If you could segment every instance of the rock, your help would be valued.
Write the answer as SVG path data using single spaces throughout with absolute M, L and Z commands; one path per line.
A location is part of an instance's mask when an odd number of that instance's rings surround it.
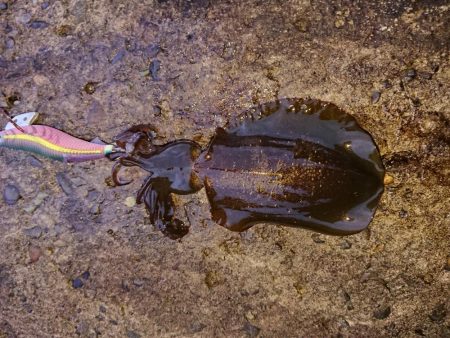
M 243 329 L 249 337 L 257 337 L 261 330 L 259 327 L 253 325 L 248 322 L 247 321 L 244 325 Z
M 27 155 L 27 160 L 28 164 L 36 168 L 42 168 L 43 166 L 42 162 L 34 156 L 30 155 L 28 157 Z
M 125 199 L 125 205 L 130 208 L 134 207 L 136 205 L 136 201 L 135 197 L 130 196 Z
M 133 280 L 133 284 L 138 287 L 142 287 L 145 283 L 145 280 L 140 278 L 137 278 Z
M 220 284 L 222 284 L 222 281 L 220 275 L 215 271 L 210 271 L 206 273 L 205 280 L 204 280 L 207 287 L 211 289 L 212 288 Z
M 77 18 L 78 22 L 84 21 L 86 17 L 86 13 L 88 9 L 87 1 L 85 0 L 78 0 L 73 6 L 72 11 L 72 15 L 73 15 Z
M 381 93 L 378 91 L 373 91 L 371 95 L 371 102 L 374 104 L 378 102 L 381 96 Z
M 125 41 L 125 47 L 126 51 L 130 52 L 132 53 L 137 51 L 139 47 L 138 42 L 137 43 L 136 39 L 131 39 L 127 38 Z
M 77 279 L 72 280 L 72 287 L 76 289 L 83 287 L 84 285 L 83 281 L 79 278 L 75 278 Z
M 117 51 L 117 52 L 110 62 L 112 63 L 110 64 L 115 64 L 121 61 L 124 57 L 126 53 L 126 52 L 125 48 L 122 48 Z
M 96 83 L 94 82 L 88 82 L 83 88 L 86 93 L 91 95 L 92 94 L 95 92 L 96 88 Z
M 141 335 L 131 330 L 127 330 L 127 337 L 130 338 L 141 338 Z
M 297 30 L 303 33 L 304 33 L 308 32 L 309 28 L 309 21 L 305 19 L 301 18 L 303 19 L 298 19 L 294 24 L 295 28 L 297 28 Z
M 342 248 L 340 249 L 346 250 L 350 249 L 352 247 L 352 243 L 347 240 L 343 240 L 343 242 L 341 242 L 339 246 Z
M 32 201 L 32 203 L 24 208 L 25 211 L 29 213 L 31 213 L 35 211 L 45 200 L 48 196 L 49 195 L 43 192 L 41 192 L 37 194 L 37 195 Z
M 423 79 L 428 80 L 432 79 L 433 75 L 432 73 L 428 72 L 420 72 L 419 71 L 418 76 Z
M 380 320 L 385 319 L 391 314 L 391 310 L 390 306 L 381 306 L 381 307 L 373 312 L 374 319 L 375 318 Z
M 94 189 L 93 190 L 89 190 L 86 198 L 87 198 L 88 201 L 93 202 L 97 201 L 102 202 L 103 202 L 102 194 L 98 191 Z
M 56 178 L 58 183 L 65 194 L 69 196 L 72 195 L 73 195 L 74 191 L 72 183 L 69 178 L 65 175 L 66 174 L 61 172 L 56 174 Z
M 29 25 L 30 28 L 35 29 L 43 29 L 48 27 L 50 25 L 47 22 L 39 20 L 34 20 L 36 21 L 32 21 Z
M 429 316 L 430 319 L 434 322 L 439 322 L 437 323 L 443 322 L 447 314 L 445 307 L 443 303 L 437 305 Z
M 28 229 L 24 229 L 23 231 L 25 235 L 31 238 L 32 238 L 36 239 L 41 237 L 43 231 L 41 227 L 39 226 L 35 226 L 33 227 Z
M 411 68 L 411 69 L 406 70 L 404 73 L 403 79 L 405 82 L 409 82 L 413 80 L 416 76 L 417 75 L 416 70 Z
M 162 100 L 159 106 L 159 107 L 161 110 L 161 115 L 166 119 L 170 119 L 173 117 L 173 113 L 170 106 L 168 101 L 166 100 Z
M 393 183 L 394 183 L 394 177 L 390 176 L 389 174 L 385 174 L 384 181 L 384 185 L 389 185 Z
M 449 271 L 450 271 L 450 256 L 447 256 L 445 265 L 444 266 L 444 270 Z
M 390 81 L 389 80 L 385 80 L 381 83 L 384 89 L 388 89 L 392 88 L 392 85 Z
M 3 198 L 6 204 L 9 205 L 14 205 L 21 197 L 19 190 L 15 185 L 9 184 L 5 186 L 3 193 Z
M 149 45 L 145 50 L 146 55 L 150 58 L 154 58 L 155 57 L 160 53 L 161 49 L 159 44 L 153 44 L 153 43 Z
M 28 251 L 29 253 L 30 262 L 33 263 L 37 262 L 42 254 L 42 251 L 40 247 L 34 246 L 30 246 Z
M 90 272 L 88 271 L 86 271 L 81 274 L 81 278 L 84 280 L 88 280 L 90 277 Z
M 7 37 L 5 41 L 5 46 L 7 49 L 11 49 L 14 48 L 15 44 L 15 40 L 11 37 Z
M 200 322 L 196 321 L 195 322 L 191 324 L 190 329 L 191 333 L 197 333 L 202 331 L 206 326 L 206 325 Z
M 8 4 L 5 2 L 0 2 L 0 10 L 7 10 L 8 8 Z
M 312 235 L 311 233 L 311 237 L 314 242 L 315 243 L 319 244 L 326 243 L 324 242 L 326 241 L 321 238 L 319 233 L 313 233 Z
M 399 217 L 402 218 L 407 218 L 408 216 L 408 211 L 404 210 L 406 209 L 401 209 L 399 212 Z
M 80 336 L 87 337 L 89 332 L 89 326 L 87 322 L 83 321 L 81 321 L 76 327 L 76 333 Z
M 337 19 L 336 19 L 335 23 L 335 27 L 338 28 L 342 28 L 345 24 L 345 20 L 343 18 L 339 18 Z
M 64 25 L 59 26 L 55 29 L 55 33 L 59 36 L 64 37 L 68 36 L 72 34 L 74 29 L 71 25 L 64 24 Z
M 158 73 L 160 69 L 160 64 L 161 64 L 159 60 L 155 59 L 156 60 L 152 60 L 149 67 L 149 73 L 154 81 L 158 81 L 161 79 L 158 77 Z
M 41 4 L 41 9 L 44 10 L 48 8 L 49 6 L 49 2 L 45 1 Z
M 32 17 L 32 15 L 30 13 L 26 12 L 22 14 L 17 16 L 16 18 L 16 22 L 21 24 L 25 24 L 29 23 Z

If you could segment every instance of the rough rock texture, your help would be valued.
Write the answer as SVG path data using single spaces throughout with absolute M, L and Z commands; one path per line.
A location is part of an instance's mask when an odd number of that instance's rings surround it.
M 387 187 L 375 218 L 368 231 L 345 238 L 318 235 L 305 230 L 260 223 L 244 234 L 232 233 L 212 223 L 204 191 L 177 199 L 177 212 L 192 225 L 190 234 L 178 242 L 166 238 L 149 224 L 143 207 L 130 202 L 145 175 L 134 169 L 127 172 L 136 181 L 127 187 L 111 188 L 105 182 L 112 165 L 107 160 L 69 166 L 7 150 L 0 150 L 0 191 L 14 184 L 22 196 L 13 206 L 0 201 L 0 337 L 223 337 L 387 337 L 450 336 L 450 72 L 449 63 L 450 19 L 448 1 L 251 0 L 57 1 L 8 1 L 0 3 L 0 105 L 10 107 L 11 112 L 40 111 L 42 122 L 88 140 L 98 136 L 106 141 L 133 123 L 151 122 L 157 127 L 160 141 L 194 137 L 205 145 L 216 128 L 251 105 L 281 97 L 310 97 L 331 101 L 355 116 L 377 141 L 388 171 Z

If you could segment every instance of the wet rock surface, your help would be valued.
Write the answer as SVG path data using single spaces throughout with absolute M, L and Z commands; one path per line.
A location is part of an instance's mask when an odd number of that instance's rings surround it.
M 449 8 L 446 1 L 217 1 L 135 1 L 123 2 L 71 0 L 62 2 L 8 1 L 0 4 L 0 105 L 9 107 L 13 115 L 28 111 L 40 111 L 41 122 L 88 140 L 98 137 L 107 141 L 134 123 L 153 123 L 161 143 L 180 138 L 194 138 L 204 146 L 216 129 L 252 105 L 283 97 L 311 97 L 332 102 L 355 116 L 377 141 L 390 179 L 370 229 L 348 238 L 313 235 L 308 231 L 260 223 L 242 235 L 227 231 L 211 222 L 205 192 L 176 198 L 176 210 L 190 228 L 190 233 L 180 241 L 169 240 L 149 223 L 143 207 L 131 202 L 144 177 L 137 169 L 127 172 L 135 181 L 126 187 L 112 188 L 105 183 L 112 165 L 107 160 L 73 165 L 52 162 L 46 159 L 30 160 L 29 154 L 0 149 L 0 182 L 3 193 L 8 183 L 20 188 L 20 198 L 9 206 L 3 198 L 0 207 L 0 336 L 110 336 L 117 337 L 179 336 L 350 337 L 373 336 L 449 336 L 450 231 L 449 112 L 450 77 L 448 60 Z

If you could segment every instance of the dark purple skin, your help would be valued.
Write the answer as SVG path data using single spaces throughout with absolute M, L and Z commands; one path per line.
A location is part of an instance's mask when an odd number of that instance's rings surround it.
M 181 238 L 188 233 L 188 227 L 174 217 L 174 207 L 171 194 L 193 194 L 204 186 L 210 203 L 212 220 L 232 231 L 243 231 L 260 222 L 273 222 L 288 226 L 301 227 L 332 235 L 350 235 L 365 229 L 372 219 L 383 190 L 384 169 L 376 146 L 370 135 L 359 126 L 354 118 L 332 104 L 315 100 L 291 99 L 282 99 L 261 105 L 243 113 L 235 124 L 230 124 L 224 129 L 219 127 L 206 149 L 202 151 L 201 146 L 191 140 L 179 140 L 160 146 L 152 144 L 151 127 L 142 125 L 131 128 L 118 136 L 116 140 L 118 146 L 128 150 L 119 159 L 112 173 L 116 184 L 125 184 L 116 176 L 121 166 L 139 166 L 150 173 L 138 193 L 137 203 L 145 202 L 151 221 L 167 236 L 173 239 Z

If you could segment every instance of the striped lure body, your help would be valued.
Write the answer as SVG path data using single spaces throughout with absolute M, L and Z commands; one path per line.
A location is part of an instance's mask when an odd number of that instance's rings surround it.
M 23 150 L 47 157 L 51 159 L 66 162 L 81 162 L 103 158 L 114 150 L 112 145 L 102 145 L 89 142 L 76 138 L 61 131 L 54 128 L 42 125 L 31 125 L 22 127 L 25 133 L 17 129 L 12 129 L 0 132 L 0 146 L 17 150 Z

